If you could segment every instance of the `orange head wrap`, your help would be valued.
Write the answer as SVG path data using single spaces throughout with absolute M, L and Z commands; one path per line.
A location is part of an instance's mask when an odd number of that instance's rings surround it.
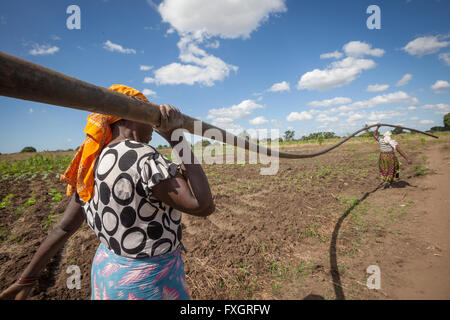
M 104 146 L 111 140 L 112 134 L 110 125 L 122 119 L 121 118 L 97 113 L 93 113 L 88 116 L 86 126 L 84 131 L 87 135 L 85 140 L 78 150 L 64 174 L 59 179 L 67 183 L 67 195 L 70 196 L 76 191 L 81 199 L 85 202 L 90 200 L 92 196 L 94 185 L 94 173 L 96 161 Z M 149 101 L 142 93 L 135 89 L 124 85 L 113 85 L 108 89 L 118 92 L 143 99 Z

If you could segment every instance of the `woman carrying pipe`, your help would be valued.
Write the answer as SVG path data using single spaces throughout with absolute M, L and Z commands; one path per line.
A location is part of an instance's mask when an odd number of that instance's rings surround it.
M 385 184 L 384 188 L 391 188 L 394 178 L 399 178 L 399 162 L 395 154 L 395 150 L 410 164 L 412 163 L 406 155 L 401 150 L 397 141 L 391 139 L 392 132 L 390 131 L 385 132 L 382 139 L 378 135 L 378 131 L 381 124 L 378 123 L 376 129 L 373 134 L 374 139 L 380 144 L 379 168 L 380 174 L 382 179 Z
M 18 280 L 0 295 L 0 299 L 27 299 L 41 270 L 85 221 L 101 241 L 94 258 L 91 271 L 91 299 L 111 300 L 190 299 L 180 250 L 184 249 L 181 240 L 181 226 L 182 212 L 197 216 L 207 216 L 214 212 L 215 207 L 206 175 L 192 152 L 190 161 L 179 165 L 170 161 L 148 144 L 154 129 L 173 146 L 186 141 L 171 141 L 172 131 L 182 127 L 182 117 L 178 109 L 168 105 L 160 105 L 161 119 L 159 127 L 96 113 L 90 114 L 85 130 L 87 137 L 61 179 L 68 184 L 67 194 L 72 197 L 58 225 L 41 245 Z M 121 85 L 113 85 L 109 89 L 141 99 L 148 100 L 143 94 L 132 88 Z

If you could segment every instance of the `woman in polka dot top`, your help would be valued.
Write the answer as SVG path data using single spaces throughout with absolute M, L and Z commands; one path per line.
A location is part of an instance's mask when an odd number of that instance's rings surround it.
M 28 296 L 39 273 L 68 239 L 81 225 L 85 220 L 101 241 L 94 258 L 91 271 L 91 299 L 131 299 L 135 300 L 162 299 L 189 299 L 181 253 L 183 248 L 181 226 L 182 212 L 198 216 L 207 216 L 214 212 L 215 207 L 207 178 L 202 168 L 182 136 L 174 142 L 171 138 L 173 132 L 182 126 L 182 117 L 179 110 L 169 105 L 160 106 L 161 122 L 158 127 L 123 119 L 111 124 L 112 138 L 99 155 L 95 166 L 93 194 L 89 201 L 83 202 L 76 193 L 72 198 L 59 224 L 42 244 L 19 279 L 0 295 L 0 299 L 24 299 Z M 170 161 L 149 144 L 154 129 L 174 147 L 180 147 L 184 150 L 189 150 L 190 156 L 185 154 L 180 158 L 185 159 L 179 165 Z

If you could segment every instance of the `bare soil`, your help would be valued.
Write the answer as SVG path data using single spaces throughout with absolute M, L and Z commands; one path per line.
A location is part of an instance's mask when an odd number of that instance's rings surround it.
M 400 179 L 391 190 L 381 188 L 378 173 L 378 147 L 376 143 L 356 140 L 320 157 L 302 160 L 281 160 L 278 175 L 262 177 L 259 173 L 260 165 L 205 165 L 217 206 L 217 211 L 206 219 L 183 215 L 183 242 L 187 250 L 183 255 L 188 283 L 192 299 L 450 299 L 450 205 L 449 201 L 450 181 L 450 136 L 443 136 L 440 140 L 413 138 L 406 135 L 398 139 L 402 148 L 413 161 L 412 165 L 401 165 Z M 0 200 L 12 192 L 11 205 L 0 211 L 0 290 L 4 290 L 20 275 L 34 253 L 63 213 L 68 199 L 56 203 L 48 193 L 53 188 L 64 194 L 65 186 L 59 182 L 56 175 L 50 175 L 45 179 L 38 177 L 31 180 L 4 180 L 0 186 Z M 99 242 L 91 230 L 84 224 L 47 266 L 32 292 L 31 299 L 90 299 L 90 266 Z M 67 269 L 71 265 L 78 265 L 83 273 L 81 290 L 66 288 Z M 381 289 L 367 289 L 366 282 L 369 274 L 365 271 L 369 265 L 377 265 L 381 271 Z M 317 145 L 289 147 L 288 151 L 304 152 L 324 148 Z M 24 203 L 32 196 L 38 201 L 32 206 L 24 207 Z

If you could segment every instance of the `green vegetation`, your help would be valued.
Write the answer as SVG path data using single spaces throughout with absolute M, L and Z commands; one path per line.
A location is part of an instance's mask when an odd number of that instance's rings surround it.
M 51 189 L 49 193 L 48 194 L 52 196 L 52 201 L 58 202 L 62 200 L 63 197 L 61 193 L 57 192 L 57 190 L 55 189 Z
M 42 220 L 42 225 L 44 230 L 47 231 L 52 227 L 55 221 L 52 215 L 49 215 Z
M 446 113 L 448 114 L 444 115 L 443 121 L 444 125 L 444 127 L 450 127 L 450 113 Z
M 28 207 L 34 205 L 36 202 L 37 201 L 33 198 L 28 199 L 25 203 L 24 206 L 24 207 Z
M 24 147 L 21 151 L 21 153 L 30 152 L 37 152 L 37 151 L 34 147 L 30 146 L 26 146 L 28 147 Z
M 71 158 L 70 156 L 59 156 L 54 158 L 50 157 L 45 157 L 39 154 L 38 154 L 24 160 L 8 161 L 0 161 L 0 175 L 4 181 L 5 180 L 12 177 L 17 178 L 24 178 L 28 176 L 28 178 L 34 178 L 38 173 L 42 174 L 45 179 L 49 173 L 62 173 L 67 167 L 70 164 Z
M 5 197 L 4 197 L 0 203 L 0 209 L 4 209 L 5 208 L 11 204 L 9 200 L 14 196 L 14 194 L 10 194 Z

